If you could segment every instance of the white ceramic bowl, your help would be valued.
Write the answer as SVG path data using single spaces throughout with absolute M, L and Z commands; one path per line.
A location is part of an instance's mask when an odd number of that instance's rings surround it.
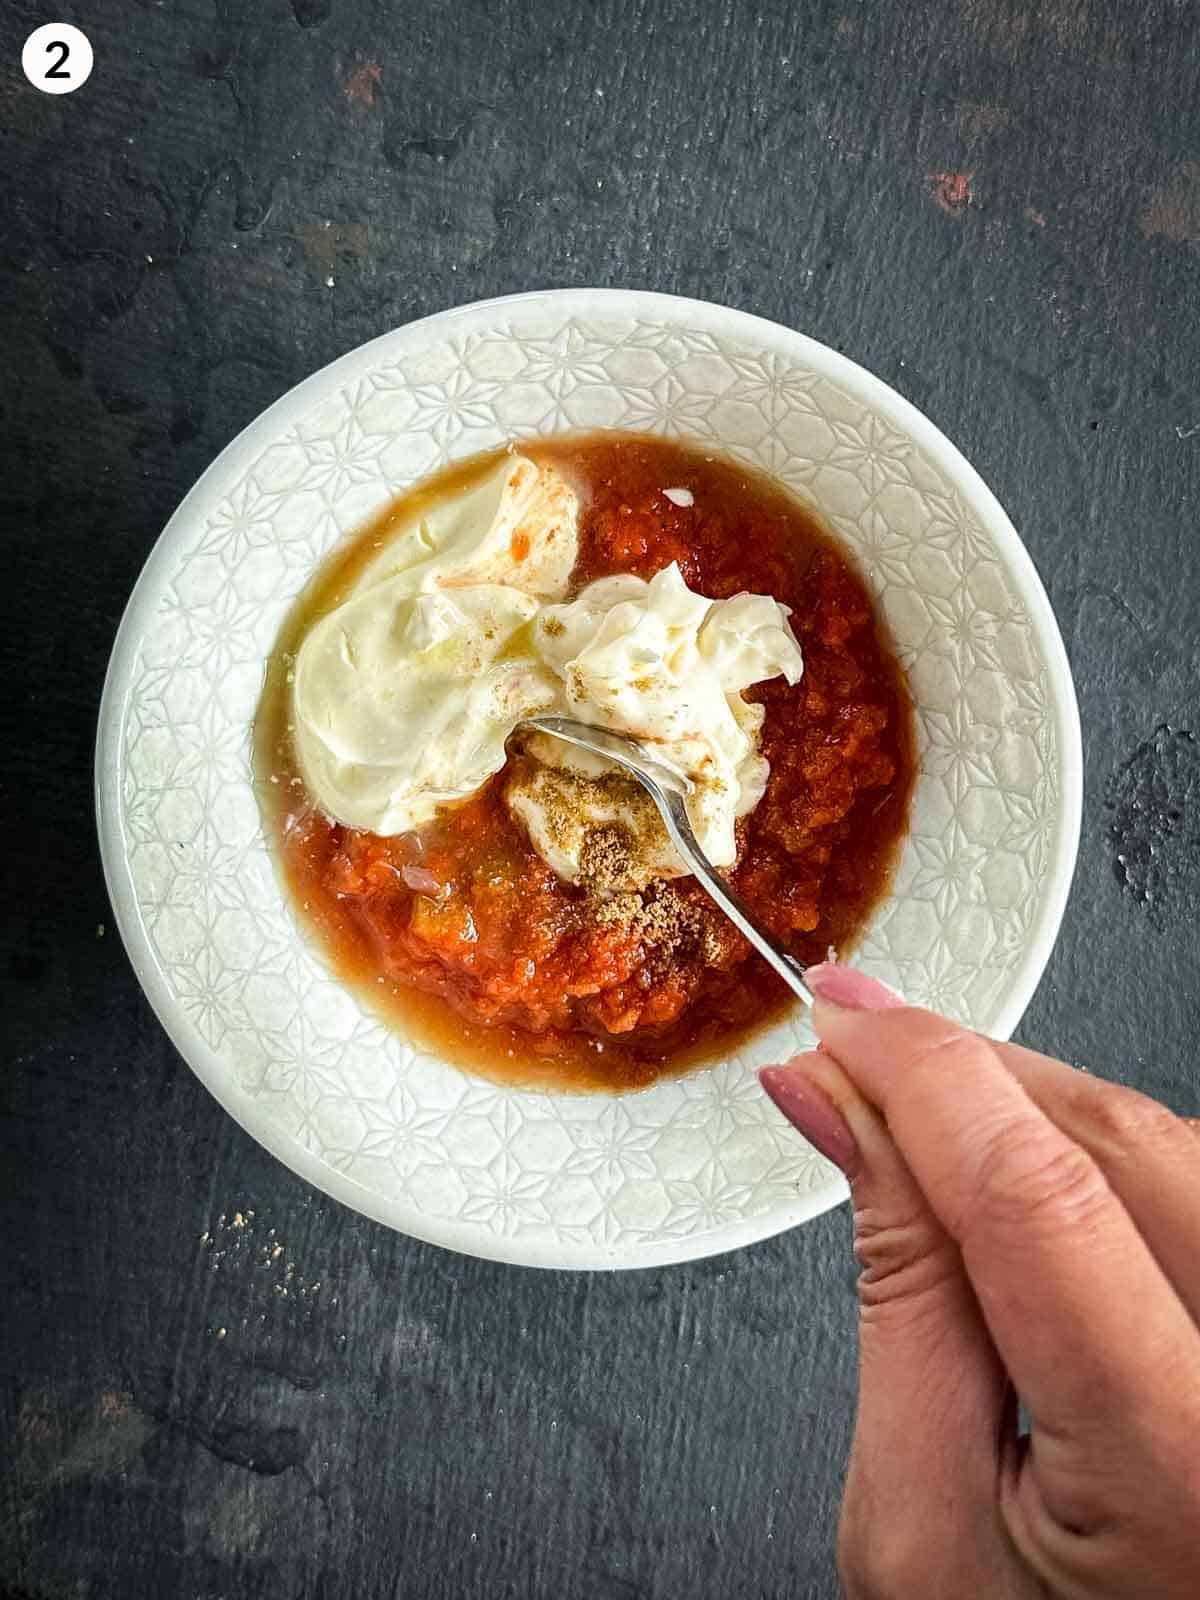
M 857 960 L 910 996 L 1003 1037 L 1016 1025 L 1039 979 L 1063 914 L 1079 833 L 1081 762 L 1077 707 L 1060 635 L 1036 572 L 1003 510 L 964 458 L 930 422 L 877 378 L 799 333 L 726 308 L 640 292 L 571 290 L 518 296 L 451 310 L 376 339 L 308 379 L 250 425 L 204 474 L 172 518 L 147 562 L 120 628 L 103 696 L 97 752 L 97 800 L 103 857 L 118 924 L 139 978 L 173 1042 L 211 1092 L 253 1136 L 321 1190 L 404 1232 L 473 1254 L 546 1267 L 627 1267 L 690 1259 L 755 1241 L 824 1211 L 844 1197 L 842 1178 L 789 1129 L 759 1090 L 752 1069 L 810 1042 L 805 1023 L 784 1023 L 716 1067 L 622 1098 L 552 1095 L 494 1086 L 412 1047 L 361 1007 L 302 936 L 273 869 L 251 783 L 251 725 L 267 656 L 289 605 L 326 552 L 397 492 L 447 461 L 521 435 L 605 426 L 693 437 L 769 470 L 811 501 L 859 555 L 898 643 L 917 705 L 920 767 L 911 830 L 893 893 L 874 918 Z

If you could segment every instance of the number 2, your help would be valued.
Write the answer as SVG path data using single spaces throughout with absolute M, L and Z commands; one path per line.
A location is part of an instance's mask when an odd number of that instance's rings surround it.
M 54 40 L 47 43 L 46 48 L 47 54 L 60 52 L 56 61 L 44 74 L 45 79 L 70 79 L 70 73 L 62 69 L 69 56 L 69 47 L 63 40 Z

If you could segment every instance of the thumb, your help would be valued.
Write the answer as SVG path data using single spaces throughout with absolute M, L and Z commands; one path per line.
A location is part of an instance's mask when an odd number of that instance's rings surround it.
M 995 1579 L 1013 1559 L 999 1520 L 996 1487 L 1002 1439 L 1013 1424 L 1006 1378 L 969 1286 L 957 1247 L 934 1216 L 880 1117 L 829 1055 L 816 1051 L 760 1073 L 763 1087 L 788 1120 L 843 1169 L 851 1187 L 860 1302 L 860 1404 L 844 1500 L 840 1543 L 843 1574 L 851 1591 L 936 1594 L 972 1592 L 962 1586 L 975 1572 Z M 932 1570 L 941 1558 L 954 1563 L 943 1589 Z M 929 1539 L 935 1517 L 940 1538 Z

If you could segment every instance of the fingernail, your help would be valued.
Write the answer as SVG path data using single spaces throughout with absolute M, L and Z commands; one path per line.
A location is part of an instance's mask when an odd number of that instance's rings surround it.
M 805 974 L 805 982 L 819 1000 L 849 1010 L 875 1011 L 902 1007 L 905 1002 L 885 984 L 856 969 L 828 962 L 808 968 Z
M 858 1160 L 858 1146 L 845 1120 L 822 1091 L 800 1068 L 803 1062 L 817 1058 L 819 1052 L 810 1052 L 785 1065 L 760 1069 L 759 1079 L 764 1090 L 784 1116 L 821 1154 L 848 1173 Z

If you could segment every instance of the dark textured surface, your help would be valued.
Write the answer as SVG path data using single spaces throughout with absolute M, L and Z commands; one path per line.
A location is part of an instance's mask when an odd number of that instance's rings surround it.
M 54 10 L 10 0 L 0 21 L 4 582 L 0 589 L 0 750 L 4 750 L 4 1065 L 0 1135 L 0 1600 L 119 1597 L 650 1600 L 835 1595 L 831 1547 L 854 1394 L 853 1278 L 844 1213 L 723 1260 L 621 1278 L 548 1276 L 459 1259 L 397 1237 L 307 1190 L 226 1119 L 164 1041 L 113 935 L 93 838 L 89 762 L 102 675 L 121 607 L 165 517 L 215 452 L 270 401 L 322 363 L 388 327 L 456 302 L 545 284 L 637 285 L 724 301 L 796 326 L 872 367 L 928 412 L 965 450 L 1011 511 L 1047 581 L 1078 676 L 1088 765 L 1080 867 L 1064 933 L 1021 1036 L 1200 1113 L 1195 1037 L 1200 983 L 1200 620 L 1200 317 L 1200 29 L 1193 0 L 763 0 L 756 8 L 729 0 L 457 0 L 91 0 L 58 8 L 90 33 L 97 67 L 80 93 L 50 100 L 24 83 L 20 42 Z

